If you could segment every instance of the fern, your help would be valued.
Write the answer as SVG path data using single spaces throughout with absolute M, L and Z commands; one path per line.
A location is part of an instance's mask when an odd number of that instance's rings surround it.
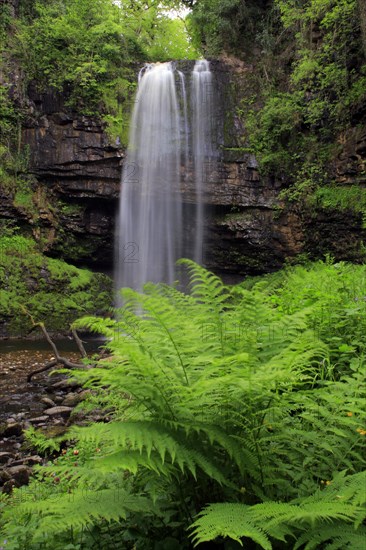
M 146 284 L 143 294 L 130 289 L 123 289 L 124 307 L 116 311 L 115 319 L 85 317 L 74 324 L 105 335 L 110 356 L 91 369 L 72 372 L 84 386 L 93 389 L 90 405 L 107 409 L 112 421 L 71 428 L 66 436 L 79 449 L 76 460 L 71 451 L 46 467 L 39 468 L 29 488 L 8 498 L 8 511 L 3 516 L 3 534 L 20 541 L 14 526 L 20 524 L 31 542 L 22 543 L 27 550 L 36 550 L 37 533 L 45 538 L 44 548 L 52 548 L 51 526 L 55 524 L 65 538 L 72 527 L 73 537 L 82 537 L 83 529 L 109 522 L 123 522 L 149 546 L 151 538 L 173 536 L 187 546 L 186 528 L 194 521 L 195 543 L 227 536 L 244 544 L 250 539 L 263 548 L 314 544 L 353 547 L 363 531 L 364 497 L 360 488 L 364 482 L 366 447 L 364 361 L 362 353 L 338 350 L 329 327 L 322 320 L 320 330 L 315 330 L 323 304 L 333 304 L 344 331 L 346 297 L 340 287 L 351 275 L 346 269 L 329 266 L 293 269 L 231 288 L 226 286 L 214 275 L 190 261 L 181 262 L 190 272 L 191 290 L 189 295 L 166 285 Z M 119 511 L 106 495 L 116 486 L 126 495 L 126 507 Z M 319 287 L 318 278 L 325 282 L 328 276 L 342 296 Z M 82 492 L 103 503 L 103 509 L 82 500 Z M 348 343 L 359 334 L 357 324 L 351 324 Z M 330 527 L 334 527 L 334 537 L 328 537 Z
M 243 546 L 241 539 L 244 537 L 248 537 L 258 544 L 265 550 L 271 550 L 272 546 L 265 532 L 248 519 L 247 514 L 250 510 L 250 506 L 238 504 L 225 504 L 211 505 L 203 511 L 193 525 L 193 539 L 196 545 L 204 542 L 211 541 L 219 537 L 228 537 L 238 542 Z
M 359 523 L 366 518 L 365 495 L 366 472 L 352 476 L 338 475 L 334 482 L 334 487 L 330 486 L 305 499 L 287 503 L 272 502 L 270 501 L 252 506 L 241 504 L 213 504 L 205 508 L 200 514 L 192 526 L 192 537 L 196 544 L 213 540 L 219 536 L 228 537 L 238 541 L 247 536 L 265 548 L 272 548 L 268 537 L 286 542 L 285 537 L 289 535 L 297 539 L 293 550 L 298 550 L 306 543 L 305 549 L 318 548 L 317 544 L 328 542 L 327 548 L 345 548 L 362 548 L 361 541 L 365 541 L 366 528 Z M 258 533 L 262 533 L 262 539 L 258 538 Z M 349 526 L 352 522 L 357 528 Z

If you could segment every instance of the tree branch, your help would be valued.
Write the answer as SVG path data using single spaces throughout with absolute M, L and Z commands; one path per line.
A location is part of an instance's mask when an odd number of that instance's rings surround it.
M 72 369 L 73 368 L 78 368 L 85 369 L 90 367 L 81 363 L 74 363 L 63 357 L 60 354 L 55 343 L 54 343 L 47 330 L 42 322 L 36 322 L 31 314 L 21 305 L 21 309 L 25 315 L 26 315 L 30 318 L 32 325 L 32 330 L 37 327 L 40 327 L 42 331 L 45 338 L 49 344 L 53 351 L 56 358 L 50 361 L 45 365 L 41 368 L 34 371 L 28 374 L 27 378 L 27 382 L 31 381 L 34 375 L 45 371 L 57 365 L 58 364 L 62 364 L 64 367 Z M 87 354 L 84 347 L 82 342 L 77 334 L 76 330 L 72 328 L 72 333 L 80 353 L 83 358 L 87 358 Z

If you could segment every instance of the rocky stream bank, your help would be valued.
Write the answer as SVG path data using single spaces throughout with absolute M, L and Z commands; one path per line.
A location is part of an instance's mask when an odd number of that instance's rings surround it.
M 56 372 L 51 375 L 49 371 L 38 374 L 28 383 L 27 379 L 28 375 L 54 359 L 52 352 L 40 348 L 33 344 L 33 349 L 13 349 L 3 341 L 0 355 L 0 492 L 9 493 L 13 488 L 28 484 L 33 465 L 46 463 L 50 457 L 38 452 L 25 437 L 25 430 L 33 427 L 40 430 L 48 437 L 60 435 L 72 424 L 85 422 L 86 420 L 103 421 L 106 415 L 97 410 L 90 413 L 78 412 L 75 408 L 90 395 L 89 390 L 83 390 L 76 381 Z M 80 361 L 78 354 L 73 351 L 63 351 L 62 355 L 70 361 Z

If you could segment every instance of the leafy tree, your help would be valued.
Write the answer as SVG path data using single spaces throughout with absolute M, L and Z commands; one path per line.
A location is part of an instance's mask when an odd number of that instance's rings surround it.
M 125 77 L 128 73 L 128 64 L 135 61 L 162 60 L 173 58 L 195 57 L 195 51 L 190 44 L 183 22 L 169 19 L 163 12 L 167 7 L 176 6 L 177 2 L 150 2 L 142 1 L 117 3 L 110 0 L 52 0 L 48 2 L 36 2 L 30 5 L 32 16 L 24 17 L 18 24 L 18 32 L 13 46 L 16 54 L 23 65 L 28 79 L 34 80 L 42 87 L 50 86 L 69 95 L 70 105 L 88 112 L 104 109 L 113 110 L 111 90 L 117 90 L 116 94 L 122 93 L 120 100 L 127 96 L 128 82 Z
M 223 51 L 241 55 L 247 53 L 260 26 L 268 0 L 262 0 L 258 1 L 252 0 L 200 0 L 193 4 L 193 10 L 189 19 L 190 29 L 195 38 L 195 44 L 202 44 L 205 52 L 209 55 L 217 55 Z

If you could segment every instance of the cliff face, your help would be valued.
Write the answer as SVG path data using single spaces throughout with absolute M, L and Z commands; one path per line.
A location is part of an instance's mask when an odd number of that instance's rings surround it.
M 248 69 L 243 66 L 221 61 L 211 61 L 218 92 L 216 101 L 219 155 L 217 163 L 208 176 L 205 198 L 207 267 L 221 273 L 244 275 L 267 272 L 280 268 L 286 259 L 305 252 L 316 256 L 329 252 L 339 259 L 358 260 L 362 240 L 365 236 L 360 215 L 323 212 L 316 209 L 311 212 L 303 212 L 291 206 L 284 209 L 279 194 L 286 182 L 260 176 L 255 158 L 246 152 L 242 142 L 243 124 L 235 112 L 240 96 L 240 83 Z M 33 184 L 34 196 L 47 196 L 35 222 L 19 208 L 16 214 L 9 198 L 3 197 L 2 216 L 22 216 L 22 224 L 28 224 L 35 236 L 43 240 L 47 253 L 84 265 L 102 265 L 107 269 L 112 268 L 114 223 L 120 190 L 120 177 L 124 156 L 123 150 L 109 141 L 103 124 L 92 117 L 79 116 L 66 108 L 61 97 L 49 93 L 41 96 L 30 89 L 29 98 L 29 115 L 22 131 L 22 143 L 29 149 L 30 169 L 37 182 Z M 350 184 L 360 175 L 366 154 L 365 135 L 357 131 L 346 140 L 336 168 L 340 182 L 345 177 Z M 188 210 L 194 201 L 193 184 L 188 180 L 182 191 Z

